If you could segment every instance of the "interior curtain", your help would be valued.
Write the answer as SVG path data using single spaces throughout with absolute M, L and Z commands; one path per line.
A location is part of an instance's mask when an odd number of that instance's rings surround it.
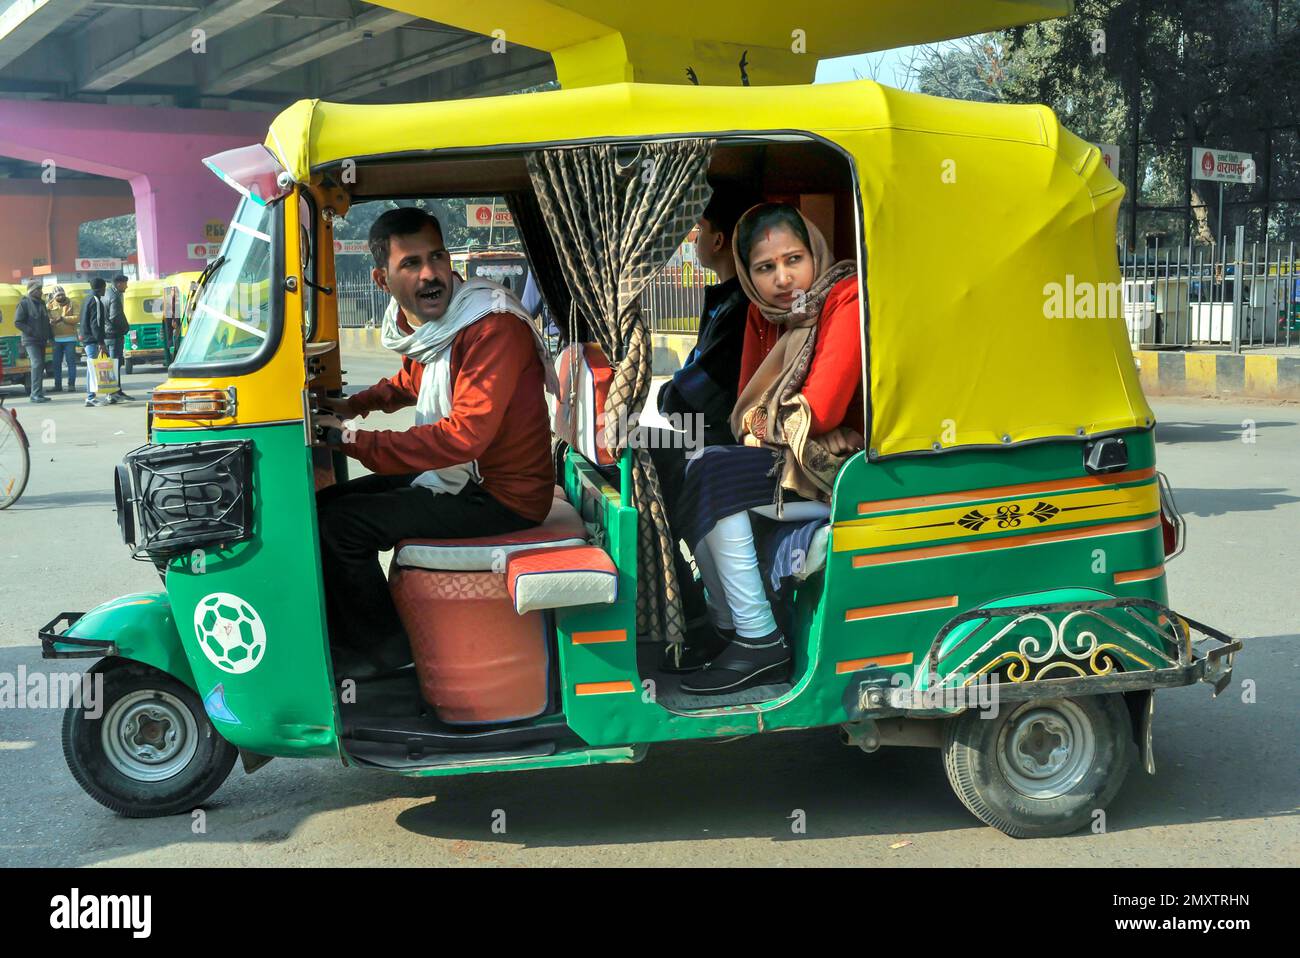
M 543 298 L 560 332 L 562 343 L 567 343 L 569 334 L 567 320 L 570 314 L 570 295 L 559 265 L 559 259 L 535 195 L 529 191 L 506 193 L 505 198 L 523 246 L 524 251 Z
M 713 140 L 691 139 L 642 145 L 634 155 L 621 158 L 618 147 L 608 144 L 534 151 L 527 155 L 527 166 L 540 209 L 558 257 L 557 266 L 568 287 L 573 312 L 603 350 L 615 370 L 604 413 L 606 443 L 618 455 L 626 448 L 632 415 L 643 408 L 652 384 L 652 341 L 639 305 L 640 294 L 654 274 L 664 266 L 695 224 L 711 194 L 706 175 Z M 648 449 L 632 449 L 632 501 L 638 511 L 637 633 L 680 643 L 684 636 L 684 621 L 673 559 L 675 544 L 671 539 L 658 479 Z

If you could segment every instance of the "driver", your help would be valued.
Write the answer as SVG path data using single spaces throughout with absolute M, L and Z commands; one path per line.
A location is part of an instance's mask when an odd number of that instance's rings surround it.
M 392 297 L 382 328 L 382 343 L 403 357 L 399 373 L 349 397 L 320 401 L 333 414 L 316 417 L 326 441 L 374 473 L 323 489 L 318 495 L 319 525 L 328 622 L 336 673 L 360 679 L 410 662 L 409 642 L 391 599 L 378 556 L 406 538 L 462 538 L 505 534 L 541 524 L 551 508 L 554 478 L 544 389 L 554 377 L 527 311 L 505 287 L 482 278 L 465 282 L 453 273 L 438 221 L 424 210 L 409 207 L 386 211 L 368 233 L 375 283 Z M 417 425 L 405 430 L 354 430 L 342 420 L 378 411 L 388 413 L 414 405 Z

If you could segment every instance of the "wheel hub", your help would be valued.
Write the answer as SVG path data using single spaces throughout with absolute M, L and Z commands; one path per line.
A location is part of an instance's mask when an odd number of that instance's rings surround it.
M 198 743 L 198 727 L 191 712 L 180 700 L 166 692 L 139 690 L 123 697 L 112 705 L 103 721 L 102 734 L 105 755 L 116 770 L 137 781 L 156 782 L 172 777 L 182 771 L 194 756 Z
M 1029 703 L 1011 714 L 1001 733 L 997 754 L 1000 770 L 1014 789 L 1029 797 L 1041 799 L 1055 798 L 1067 793 L 1082 780 L 1091 766 L 1096 750 L 1095 734 L 1088 716 L 1071 701 L 1060 700 L 1044 703 Z

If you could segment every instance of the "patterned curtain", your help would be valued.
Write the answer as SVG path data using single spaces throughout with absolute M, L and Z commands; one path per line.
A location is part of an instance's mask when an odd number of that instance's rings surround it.
M 611 450 L 620 454 L 626 446 L 628 430 L 617 427 L 643 408 L 651 386 L 651 339 L 639 306 L 640 293 L 693 228 L 711 193 L 705 177 L 713 140 L 696 139 L 642 145 L 632 160 L 620 163 L 617 147 L 608 144 L 536 151 L 527 155 L 528 171 L 577 315 L 601 347 L 615 370 L 605 410 L 606 436 L 615 440 Z M 684 638 L 684 623 L 670 537 L 658 479 L 647 449 L 632 449 L 633 504 L 638 511 L 637 633 L 679 643 Z

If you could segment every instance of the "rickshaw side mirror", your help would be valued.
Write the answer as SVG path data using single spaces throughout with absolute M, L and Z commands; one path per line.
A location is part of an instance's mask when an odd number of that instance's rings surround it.
M 1091 474 L 1102 474 L 1126 470 L 1129 461 L 1126 443 L 1122 437 L 1107 437 L 1086 444 L 1084 448 L 1085 464 L 1086 471 Z

